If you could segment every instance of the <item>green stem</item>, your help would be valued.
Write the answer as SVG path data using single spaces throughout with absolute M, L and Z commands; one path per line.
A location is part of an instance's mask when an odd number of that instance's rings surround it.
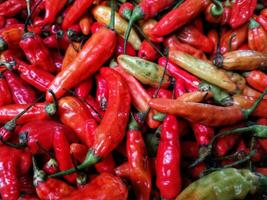
M 41 170 L 37 167 L 37 164 L 35 159 L 33 155 L 32 157 L 32 161 L 33 167 L 34 175 L 33 179 L 34 178 L 33 182 L 34 186 L 38 186 L 39 181 L 40 182 L 43 182 L 45 180 L 46 176 L 45 172 Z
M 259 27 L 261 25 L 259 23 L 252 18 L 251 17 L 249 24 L 249 29 L 254 29 Z
M 179 1 L 174 5 L 173 9 L 175 9 L 179 7 L 185 0 L 181 0 Z
M 159 112 L 160 113 L 156 113 L 155 116 L 154 114 L 152 118 L 157 121 L 161 121 L 162 122 L 166 116 L 166 114 Z
M 130 118 L 130 122 L 128 126 L 128 130 L 140 130 L 140 126 L 139 125 L 135 119 L 132 113 L 131 112 Z
M 0 38 L 0 51 L 4 51 L 4 50 L 8 49 L 8 45 L 1 36 Z
M 111 12 L 110 23 L 108 27 L 112 30 L 114 30 L 115 22 L 115 0 L 111 0 Z
M 217 0 L 213 0 L 214 5 L 211 7 L 211 12 L 212 16 L 217 17 L 221 16 L 223 13 L 224 9 L 222 4 L 223 3 Z
M 243 159 L 230 164 L 224 166 L 224 168 L 229 168 L 233 167 L 237 165 L 239 165 L 246 162 L 250 160 L 252 156 L 254 156 L 256 152 L 254 149 L 253 151 L 252 151 Z

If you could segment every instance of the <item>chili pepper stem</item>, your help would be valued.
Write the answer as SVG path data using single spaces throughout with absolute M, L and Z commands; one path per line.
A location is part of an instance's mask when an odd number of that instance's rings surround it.
M 130 122 L 128 126 L 128 129 L 131 130 L 139 130 L 140 129 L 139 125 L 135 119 L 132 113 L 131 112 Z
M 66 175 L 73 173 L 77 170 L 82 170 L 89 167 L 98 162 L 102 159 L 101 158 L 93 154 L 95 153 L 91 150 L 89 150 L 84 161 L 84 162 L 79 165 L 78 165 L 76 169 L 74 168 L 73 168 L 63 171 L 47 176 L 50 177 L 58 177 Z
M 114 30 L 115 20 L 115 0 L 111 0 L 111 14 L 110 23 L 108 27 L 112 30 Z
M 55 115 L 58 109 L 58 102 L 56 97 L 53 91 L 49 89 L 48 92 L 51 93 L 51 94 L 53 98 L 53 103 L 46 105 L 45 109 L 48 115 L 51 116 Z
M 263 188 L 267 188 L 267 177 L 261 174 L 258 173 L 256 174 L 259 178 L 259 183 L 262 189 Z
M 2 37 L 0 37 L 0 51 L 3 51 L 7 49 L 8 48 L 8 44 L 6 43 Z
M 32 161 L 34 174 L 34 178 L 33 182 L 34 186 L 38 186 L 39 181 L 40 182 L 43 182 L 44 181 L 46 176 L 45 172 L 39 169 L 38 169 L 35 158 L 34 157 L 33 155 L 32 157 Z
M 254 29 L 260 26 L 260 24 L 252 18 L 251 17 L 249 24 L 249 29 Z
M 221 16 L 223 13 L 224 9 L 222 4 L 223 3 L 217 0 L 213 0 L 214 5 L 211 7 L 211 14 L 215 17 Z
M 165 119 L 166 115 L 166 114 L 159 112 L 160 113 L 156 113 L 155 116 L 154 114 L 152 118 L 155 120 L 159 121 L 163 121 Z

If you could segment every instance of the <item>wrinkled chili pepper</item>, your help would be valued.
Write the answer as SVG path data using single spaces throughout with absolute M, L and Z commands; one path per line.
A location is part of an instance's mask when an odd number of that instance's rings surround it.
M 210 127 L 200 124 L 196 123 L 195 123 L 191 125 L 194 132 L 195 137 L 197 141 L 200 146 L 203 145 L 207 145 L 209 144 L 211 140 L 214 135 L 214 129 Z
M 265 90 L 266 87 L 267 89 L 267 75 L 261 71 L 257 70 L 251 70 L 253 71 L 243 73 L 243 74 L 245 77 L 248 84 L 252 87 L 256 89 L 261 92 Z
M 97 100 L 99 104 L 101 109 L 104 110 L 106 109 L 108 102 L 108 86 L 105 79 L 99 75 L 97 75 L 96 78 L 96 82 L 97 86 L 96 91 L 96 100 Z
M 227 6 L 225 1 L 222 5 L 220 5 L 220 1 L 219 3 L 218 10 L 220 12 L 216 12 L 215 15 L 213 14 L 214 6 L 216 6 L 216 5 L 212 3 L 206 8 L 205 13 L 205 18 L 208 22 L 213 23 L 218 23 L 223 25 L 225 24 L 229 24 L 229 22 L 231 15 L 231 7 Z M 218 2 L 219 1 L 214 1 L 214 2 Z
M 167 115 L 163 122 L 161 133 L 160 140 L 157 152 L 156 161 L 156 184 L 160 191 L 161 197 L 168 199 L 172 199 L 177 196 L 181 189 L 181 185 L 180 162 L 180 157 L 181 157 L 179 136 L 182 135 L 178 132 L 180 131 L 179 126 L 179 121 L 176 120 L 175 116 Z
M 7 49 L 7 48 L 11 49 L 12 48 L 17 48 L 17 46 L 19 43 L 23 35 L 23 31 L 24 27 L 23 24 L 14 24 L 7 27 L 0 29 L 0 50 L 2 51 Z
M 267 35 L 266 31 L 262 28 L 260 24 L 255 21 L 254 19 L 250 19 L 248 35 L 248 45 L 251 50 L 262 52 L 266 52 L 267 50 Z

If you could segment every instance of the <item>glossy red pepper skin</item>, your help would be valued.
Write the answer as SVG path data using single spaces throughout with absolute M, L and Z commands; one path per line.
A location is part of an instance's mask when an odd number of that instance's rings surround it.
M 77 136 L 83 144 L 85 144 L 89 147 L 91 147 L 93 143 L 93 133 L 96 129 L 97 125 L 95 121 L 90 114 L 87 109 L 85 105 L 77 98 L 69 96 L 68 96 L 61 98 L 58 103 L 59 113 L 59 117 L 62 123 L 71 128 L 74 130 Z
M 208 33 L 207 37 L 208 37 L 211 42 L 213 43 L 214 47 L 214 49 L 212 53 L 213 55 L 216 54 L 218 43 L 218 38 L 219 40 L 218 36 L 218 32 L 214 29 L 211 29 Z
M 181 144 L 181 156 L 187 158 L 195 159 L 198 158 L 198 144 L 197 142 L 189 141 L 182 141 Z
M 123 47 L 124 48 L 123 44 L 124 46 L 124 40 L 121 36 L 117 35 L 117 41 L 115 49 L 115 55 L 118 56 L 124 53 L 123 51 L 124 51 Z M 127 55 L 134 56 L 136 55 L 135 49 L 133 47 L 129 42 L 127 42 L 126 53 Z
M 175 98 L 177 98 L 186 93 L 186 91 L 185 84 L 183 80 L 179 78 L 176 78 L 174 89 L 174 94 Z
M 2 16 L 0 16 L 0 28 L 3 28 L 5 26 L 6 22 L 5 18 Z
M 8 0 L 0 4 L 0 15 L 6 17 L 12 17 L 16 15 L 21 11 L 26 8 L 26 2 L 23 0 Z
M 51 58 L 49 51 L 45 46 L 43 43 L 42 39 L 37 35 L 33 33 L 29 32 L 27 33 L 25 33 L 22 40 L 21 40 L 19 44 L 20 46 L 23 50 L 28 60 L 34 65 L 38 66 L 43 69 L 50 72 L 55 72 L 56 70 L 56 68 Z
M 128 195 L 128 191 L 127 188 L 120 178 L 107 173 L 103 173 L 101 174 L 95 178 L 89 183 L 68 195 L 64 198 L 62 198 L 63 200 L 82 199 L 90 199 L 94 200 L 101 199 L 106 200 L 111 199 L 122 200 L 126 200 Z
M 145 21 L 146 22 L 142 25 L 142 29 L 143 31 L 152 42 L 158 43 L 163 42 L 164 38 L 162 37 L 156 37 L 151 34 L 151 29 L 152 31 L 155 26 L 156 26 L 157 22 L 157 21 L 153 19 L 149 19 L 151 20 Z
M 69 9 L 64 17 L 63 24 L 62 22 L 62 27 L 65 31 L 67 29 L 81 17 L 86 10 L 90 7 L 93 2 L 93 0 L 76 0 Z
M 91 32 L 94 33 L 98 32 L 100 29 L 105 27 L 105 24 L 100 23 L 98 22 L 94 22 L 91 27 Z
M 157 51 L 152 47 L 150 43 L 145 40 L 142 43 L 138 52 L 138 57 L 139 57 L 146 60 L 153 61 L 157 59 L 158 55 Z
M 241 137 L 238 135 L 227 135 L 227 136 L 219 138 L 218 139 L 216 143 L 215 148 L 216 155 L 221 156 L 222 156 L 226 155 L 227 151 L 228 153 L 238 141 L 238 139 Z
M 154 36 L 164 36 L 171 33 L 179 28 L 197 16 L 207 7 L 210 1 L 208 0 L 188 0 L 183 3 L 177 8 L 172 10 L 168 13 L 162 18 L 161 19 L 151 32 Z
M 256 15 L 256 20 L 262 27 L 266 32 L 267 30 L 267 16 L 261 15 L 257 16 Z
M 208 53 L 212 52 L 214 48 L 212 41 L 210 41 L 208 37 L 207 37 L 199 31 L 192 25 L 188 25 L 180 29 L 177 34 L 176 33 L 178 39 L 181 41 L 189 44 L 196 48 Z
M 45 16 L 43 21 L 42 24 L 50 24 L 54 22 L 56 17 L 56 16 L 62 8 L 66 5 L 67 1 L 68 0 L 46 0 L 45 3 Z
M 0 98 L 0 107 L 6 105 L 11 104 L 13 102 L 12 97 L 7 81 L 0 72 L 0 95 L 1 93 Z
M 82 49 L 78 54 L 75 60 L 64 69 L 64 70 L 57 74 L 57 75 L 53 82 L 51 83 L 50 88 L 55 94 L 57 98 L 61 97 L 66 91 L 76 85 L 80 82 L 86 79 L 91 75 L 97 71 L 106 60 L 110 58 L 114 50 L 116 41 L 116 35 L 114 31 L 104 28 L 98 32 L 92 35 L 90 39 L 86 42 Z M 52 97 L 51 94 L 47 93 L 46 98 L 47 101 L 52 101 Z
M 231 11 L 232 13 L 231 7 L 225 5 L 225 2 L 223 5 L 223 11 L 222 15 L 218 16 L 213 16 L 212 13 L 211 9 L 214 4 L 212 3 L 206 8 L 205 13 L 205 18 L 208 22 L 213 23 L 224 25 L 225 24 L 229 24 L 229 23 L 231 16 Z
M 4 50 L 8 48 L 10 49 L 13 48 L 17 48 L 17 46 L 19 43 L 23 35 L 24 24 L 14 24 L 7 27 L 0 29 L 0 39 L 4 41 L 2 43 L 1 41 L 0 51 Z
M 122 4 L 121 5 L 119 9 L 119 12 L 120 16 L 128 20 L 130 19 L 132 12 L 134 8 L 133 4 L 129 2 L 126 2 Z
M 156 88 L 154 88 L 151 87 L 147 89 L 147 93 L 151 96 L 149 97 L 153 97 L 156 93 L 157 91 L 157 97 L 162 98 L 172 98 L 172 92 L 169 90 L 162 88 L 161 87 L 158 91 Z
M 96 82 L 97 86 L 96 91 L 96 99 L 98 103 L 99 104 L 101 109 L 104 110 L 106 109 L 108 102 L 108 87 L 107 83 L 105 79 L 99 75 L 97 75 L 96 78 Z
M 167 115 L 163 122 L 161 133 L 160 140 L 157 152 L 156 161 L 156 184 L 160 191 L 161 197 L 168 199 L 172 199 L 176 197 L 179 193 L 181 189 L 181 183 L 180 164 L 181 160 L 180 159 L 181 156 L 179 136 L 182 135 L 178 132 L 180 131 L 179 126 L 179 121 L 177 121 L 175 117 L 171 115 Z
M 103 115 L 104 117 L 104 112 L 101 108 L 99 104 L 95 99 L 95 98 L 90 95 L 88 95 L 85 99 L 85 105 L 87 108 L 89 112 L 95 120 L 96 122 L 100 123 L 102 119 Z
M 252 17 L 253 14 L 257 4 L 257 0 L 236 0 L 232 5 L 232 12 L 231 17 L 229 23 L 230 24 L 232 28 L 236 28 L 244 24 L 249 21 L 250 17 Z
M 92 22 L 92 18 L 91 18 L 87 16 L 83 16 L 79 21 L 79 25 L 82 33 L 85 35 L 89 35 L 90 33 L 90 27 Z
M 89 148 L 85 145 L 78 143 L 72 143 L 70 146 L 70 152 L 73 157 L 78 161 L 81 163 L 83 162 L 86 156 L 88 149 Z
M 195 124 L 192 124 L 192 128 L 194 132 L 195 137 L 197 141 L 200 146 L 203 145 L 208 145 L 213 137 L 214 137 L 214 129 L 211 127 L 206 126 L 202 124 L 197 123 L 193 123 Z
M 12 95 L 13 101 L 18 104 L 31 104 L 35 102 L 36 102 L 36 96 L 35 91 L 31 88 L 21 79 L 15 74 L 12 72 L 8 70 L 6 71 L 5 71 L 3 75 L 7 81 L 8 85 Z
M 190 175 L 194 178 L 198 178 L 200 177 L 202 172 L 206 169 L 207 169 L 207 167 L 205 163 L 201 163 L 191 169 L 190 171 Z
M 109 155 L 109 156 L 100 162 L 95 165 L 95 167 L 98 173 L 100 173 L 100 174 L 105 172 L 110 174 L 114 174 L 114 169 L 115 171 L 116 164 L 113 158 L 112 154 Z
M 252 71 L 245 73 L 246 80 L 249 85 L 254 88 L 258 90 L 259 91 L 263 92 L 266 89 L 267 85 L 267 75 L 263 72 L 259 70 L 252 70 Z
M 171 48 L 184 52 L 201 59 L 205 60 L 207 59 L 204 53 L 198 49 L 197 49 L 190 45 L 182 42 L 178 40 L 176 36 L 173 35 L 173 36 L 168 37 L 164 42 L 165 47 Z
M 192 24 L 199 32 L 203 34 L 204 32 L 203 22 L 202 18 L 196 18 L 193 22 Z
M 43 39 L 43 41 L 44 45 L 48 48 L 59 49 L 57 48 L 65 50 L 68 48 L 69 42 L 67 35 L 65 34 L 61 37 L 59 37 L 55 34 L 53 34 Z
M 87 79 L 83 81 L 75 87 L 75 94 L 79 97 L 84 98 L 88 96 L 93 86 L 93 80 L 90 78 Z
M 27 175 L 23 175 L 19 177 L 19 182 L 20 192 L 23 193 L 27 194 L 31 196 L 33 196 L 35 193 L 35 189 L 33 185 L 33 179 L 30 175 L 26 174 Z M 31 159 L 29 159 L 30 163 L 31 165 Z M 24 197 L 25 199 L 25 196 Z
M 130 167 L 128 162 L 126 162 L 122 164 L 115 169 L 115 174 L 120 177 L 123 178 L 125 178 L 130 180 Z
M 138 129 L 137 125 L 131 127 L 131 123 L 129 126 L 129 130 L 127 132 L 127 138 L 126 142 L 127 154 L 128 161 L 130 174 L 130 179 L 133 186 L 134 192 L 135 190 L 136 199 L 149 200 L 150 198 L 151 189 L 152 185 L 151 180 L 151 174 L 148 155 L 147 156 L 146 147 L 142 136 L 142 132 Z
M 248 45 L 251 50 L 253 50 L 261 52 L 267 52 L 267 35 L 266 31 L 262 28 L 260 24 L 255 21 L 254 19 L 250 19 L 249 29 L 248 34 Z

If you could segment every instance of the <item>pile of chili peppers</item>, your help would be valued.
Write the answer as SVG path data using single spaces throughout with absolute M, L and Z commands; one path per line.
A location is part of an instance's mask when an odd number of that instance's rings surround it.
M 99 0 L 0 0 L 0 195 L 3 200 L 71 199 L 122 200 L 127 199 L 208 200 L 261 199 L 266 198 L 267 177 L 267 2 L 263 0 L 136 0 L 132 1 L 118 0 L 103 1 Z

